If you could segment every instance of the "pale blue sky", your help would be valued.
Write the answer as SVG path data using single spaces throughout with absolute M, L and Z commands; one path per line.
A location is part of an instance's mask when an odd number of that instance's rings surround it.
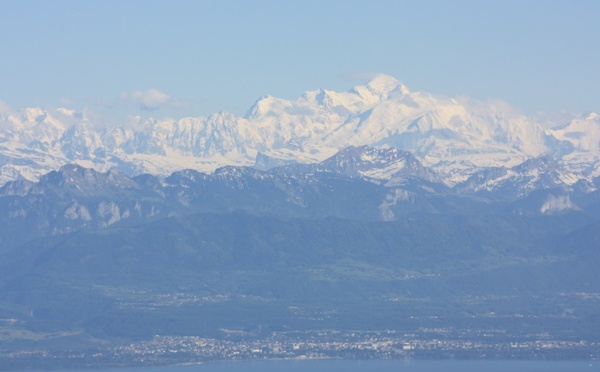
M 258 97 L 265 94 L 294 99 L 304 91 L 320 88 L 346 90 L 360 81 L 365 72 L 380 72 L 395 76 L 410 88 L 449 96 L 466 95 L 479 99 L 500 98 L 530 114 L 540 111 L 600 111 L 600 1 L 449 1 L 131 1 L 0 1 L 0 100 L 15 108 L 30 106 L 66 106 L 80 109 L 84 107 L 111 115 L 120 115 L 126 112 L 158 117 L 208 114 L 220 110 L 243 114 Z M 167 94 L 170 99 L 154 91 L 156 100 L 148 103 L 145 108 L 158 108 L 150 113 L 135 105 L 144 95 L 138 92 L 152 88 Z

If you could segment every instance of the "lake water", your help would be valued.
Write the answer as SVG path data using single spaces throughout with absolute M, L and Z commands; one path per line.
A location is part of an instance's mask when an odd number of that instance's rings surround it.
M 210 363 L 198 365 L 122 369 L 100 370 L 94 370 L 94 372 L 281 372 L 401 372 L 511 372 L 560 372 L 600 371 L 600 361 L 585 362 L 581 361 L 466 361 L 378 360 L 360 361 L 340 360 L 278 360 L 274 361 L 251 361 Z

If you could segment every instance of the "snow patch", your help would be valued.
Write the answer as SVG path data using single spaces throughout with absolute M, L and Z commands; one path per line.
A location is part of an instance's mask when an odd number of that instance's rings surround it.
M 540 212 L 543 214 L 552 214 L 561 212 L 569 210 L 581 210 L 576 205 L 571 202 L 569 195 L 562 195 L 556 196 L 551 194 L 542 206 L 541 205 Z

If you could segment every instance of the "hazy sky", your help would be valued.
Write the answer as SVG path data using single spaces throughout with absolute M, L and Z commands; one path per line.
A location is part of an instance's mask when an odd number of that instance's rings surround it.
M 600 111 L 600 1 L 449 1 L 254 1 L 51 1 L 0 1 L 0 100 L 15 108 L 34 106 L 63 106 L 81 109 L 85 107 L 114 115 L 127 112 L 159 117 L 209 114 L 220 109 L 242 115 L 256 99 L 265 94 L 292 99 L 305 91 L 320 88 L 346 90 L 362 81 L 369 72 L 381 72 L 397 77 L 410 88 L 449 96 L 466 95 L 479 99 L 500 98 L 530 114 L 540 111 Z

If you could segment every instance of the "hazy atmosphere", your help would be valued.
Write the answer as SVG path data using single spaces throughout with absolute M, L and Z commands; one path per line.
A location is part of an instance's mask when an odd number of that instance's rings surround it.
M 490 98 L 501 99 L 528 113 L 599 111 L 600 79 L 600 53 L 597 43 L 600 33 L 600 4 L 596 1 L 373 1 L 225 1 L 2 1 L 0 16 L 0 41 L 4 56 L 0 61 L 0 100 L 14 108 L 41 106 L 87 108 L 116 119 L 127 114 L 162 117 L 200 116 L 223 110 L 242 116 L 257 98 L 266 94 L 291 100 L 317 87 L 341 91 L 366 81 L 370 73 L 383 73 L 396 77 L 411 89 L 454 97 L 464 95 L 483 100 Z
M 127 372 L 376 371 L 592 371 L 600 359 L 600 185 L 600 1 L 4 1 L 0 2 L 0 371 L 45 370 L 118 370 Z

